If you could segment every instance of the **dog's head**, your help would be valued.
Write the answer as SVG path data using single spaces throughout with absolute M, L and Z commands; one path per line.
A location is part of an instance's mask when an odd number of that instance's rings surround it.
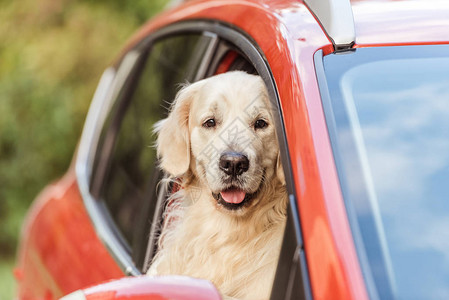
M 188 173 L 193 174 L 201 184 L 207 187 L 219 209 L 228 213 L 242 215 L 257 205 L 267 183 L 275 181 L 279 184 L 285 184 L 283 172 L 279 156 L 279 150 L 271 108 L 265 86 L 260 77 L 237 71 L 214 76 L 187 86 L 178 93 L 168 117 L 157 124 L 156 130 L 158 134 L 157 146 L 158 154 L 161 160 L 161 167 L 172 176 L 181 177 Z

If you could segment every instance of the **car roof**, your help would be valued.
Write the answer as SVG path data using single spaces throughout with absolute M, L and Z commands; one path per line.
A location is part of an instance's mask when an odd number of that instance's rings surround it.
M 336 51 L 347 50 L 354 45 L 363 46 L 369 45 L 414 44 L 436 44 L 447 43 L 448 39 L 449 19 L 449 1 L 439 0 L 349 0 L 303 0 L 314 15 L 333 44 Z
M 258 23 L 263 21 L 258 19 L 262 14 L 266 18 L 277 19 L 278 24 L 284 24 L 279 28 L 283 28 L 293 36 L 298 35 L 304 25 L 310 26 L 310 19 L 302 20 L 294 18 L 306 16 L 300 11 L 310 10 L 315 17 L 328 38 L 326 42 L 321 38 L 321 47 L 326 55 L 334 50 L 329 47 L 329 41 L 335 43 L 330 33 L 326 31 L 326 19 L 330 17 L 332 23 L 340 22 L 343 15 L 343 32 L 348 28 L 350 23 L 353 27 L 353 35 L 354 43 L 349 44 L 357 48 L 362 47 L 392 45 L 437 44 L 449 43 L 449 1 L 445 0 L 278 0 L 274 1 L 270 0 L 186 0 L 182 1 L 176 1 L 177 7 L 173 7 L 148 24 L 129 41 L 127 49 L 157 28 L 171 23 L 189 19 L 213 17 L 227 21 L 231 18 L 228 13 L 235 7 L 246 7 L 248 11 L 263 11 L 264 13 L 251 14 L 247 15 L 248 23 Z M 327 12 L 321 14 L 313 9 L 316 2 L 323 2 L 326 10 L 333 6 L 333 16 Z M 352 8 L 351 14 L 341 12 L 341 3 L 348 4 L 342 6 Z M 307 35 L 303 31 L 301 35 Z
M 445 0 L 356 0 L 351 1 L 354 19 L 357 47 L 386 45 L 429 44 L 441 44 L 449 42 L 449 1 Z

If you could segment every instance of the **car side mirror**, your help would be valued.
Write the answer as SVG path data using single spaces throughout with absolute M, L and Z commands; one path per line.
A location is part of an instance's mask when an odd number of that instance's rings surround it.
M 219 293 L 212 283 L 206 280 L 192 278 L 185 276 L 161 276 L 157 277 L 145 276 L 138 276 L 136 277 L 127 277 L 111 281 L 85 289 L 76 291 L 60 299 L 61 300 L 119 300 L 123 299 L 132 300 L 141 300 L 146 299 L 150 300 L 165 299 L 188 300 L 220 300 L 222 299 Z

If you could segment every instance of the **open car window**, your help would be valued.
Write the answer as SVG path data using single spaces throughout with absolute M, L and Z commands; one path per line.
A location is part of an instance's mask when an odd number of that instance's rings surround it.
M 290 200 L 290 205 L 295 205 L 294 187 L 291 178 L 291 171 L 282 124 L 275 85 L 268 67 L 264 59 L 249 40 L 234 30 L 221 26 L 216 35 L 207 31 L 194 32 L 178 33 L 170 31 L 148 42 L 150 45 L 139 45 L 130 52 L 134 57 L 134 62 L 125 76 L 124 83 L 116 94 L 116 98 L 102 128 L 96 152 L 90 189 L 103 218 L 139 272 L 144 273 L 157 250 L 157 241 L 167 196 L 176 188 L 158 184 L 164 175 L 159 169 L 154 145 L 156 137 L 152 132 L 155 122 L 165 118 L 171 103 L 182 84 L 195 81 L 218 74 L 238 70 L 260 75 L 265 82 L 274 114 L 276 129 L 279 136 L 282 157 Z M 279 294 L 284 299 L 308 299 L 311 295 L 308 291 L 307 270 L 302 244 L 297 209 L 290 207 L 278 268 L 273 286 L 272 299 L 279 299 Z M 203 24 L 206 30 L 209 25 Z

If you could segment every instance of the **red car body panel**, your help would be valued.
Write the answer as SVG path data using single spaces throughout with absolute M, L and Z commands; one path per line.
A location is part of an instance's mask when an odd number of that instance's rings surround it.
M 84 205 L 78 189 L 74 171 L 72 167 L 65 176 L 55 184 L 47 187 L 35 201 L 26 219 L 23 229 L 17 268 L 15 273 L 18 283 L 18 299 L 56 299 L 75 290 L 111 279 L 123 277 L 123 273 L 97 236 Z
M 124 51 L 131 48 L 147 35 L 169 24 L 187 20 L 218 20 L 236 27 L 250 35 L 264 54 L 271 68 L 279 94 L 292 168 L 312 292 L 314 299 L 368 299 L 342 197 L 320 98 L 313 60 L 314 53 L 321 49 L 326 54 L 333 52 L 332 44 L 305 5 L 299 1 L 278 0 L 274 1 L 224 0 L 190 2 L 151 21 L 131 39 Z M 87 286 L 124 275 L 96 234 L 84 205 L 77 186 L 74 169 L 72 167 L 63 179 L 43 192 L 30 212 L 23 230 L 16 275 L 19 280 L 19 299 L 52 299 Z M 370 4 L 366 1 L 354 1 L 354 14 L 357 38 L 355 47 L 433 43 L 448 43 L 449 21 L 449 5 L 445 4 L 437 15 L 426 10 L 426 4 L 418 4 L 414 1 L 395 1 Z M 396 6 L 408 7 L 399 13 Z

